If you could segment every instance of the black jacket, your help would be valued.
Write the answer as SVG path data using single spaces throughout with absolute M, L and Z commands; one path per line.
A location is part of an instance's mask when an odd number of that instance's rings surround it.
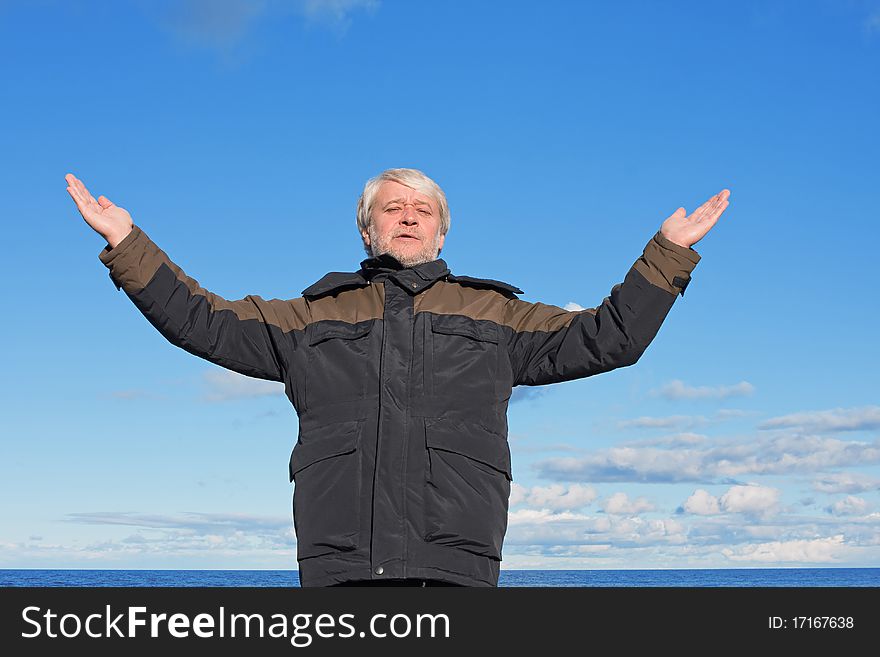
M 506 412 L 514 385 L 541 385 L 586 377 L 635 363 L 651 342 L 679 293 L 683 293 L 700 255 L 655 233 L 624 278 L 596 308 L 574 311 L 518 299 L 521 290 L 504 282 L 452 275 L 442 259 L 405 269 L 390 255 L 363 260 L 359 272 L 329 273 L 292 300 L 264 299 L 256 295 L 230 302 L 200 287 L 136 226 L 113 250 L 108 246 L 99 254 L 117 288 L 122 288 L 147 319 L 173 344 L 221 366 L 249 376 L 281 382 L 299 417 L 299 434 L 289 464 L 301 586 L 324 586 L 350 580 L 427 577 L 472 586 L 497 586 L 512 478 Z

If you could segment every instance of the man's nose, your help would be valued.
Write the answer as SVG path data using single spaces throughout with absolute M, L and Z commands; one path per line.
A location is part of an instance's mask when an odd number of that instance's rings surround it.
M 402 221 L 408 224 L 418 223 L 418 217 L 415 206 L 405 205 L 402 215 Z

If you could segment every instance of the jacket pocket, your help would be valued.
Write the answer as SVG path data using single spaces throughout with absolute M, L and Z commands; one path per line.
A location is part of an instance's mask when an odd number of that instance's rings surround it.
M 503 540 L 506 531 L 511 475 L 511 467 L 509 446 L 506 439 L 488 431 L 480 425 L 437 418 L 425 418 L 425 431 L 427 458 L 424 497 L 425 540 L 430 543 L 452 547 L 500 560 Z
M 367 391 L 367 385 L 372 371 L 378 377 L 375 359 L 371 357 L 371 332 L 375 319 L 354 324 L 333 320 L 325 320 L 308 325 L 306 329 L 308 356 L 305 377 L 306 408 L 313 408 L 324 404 L 365 398 Z
M 306 434 L 302 433 L 292 452 L 289 466 L 290 480 L 295 482 L 293 497 L 294 526 L 297 538 L 297 559 L 303 559 L 341 551 L 351 551 L 358 547 L 360 530 L 361 464 L 359 441 L 363 419 L 325 425 L 311 430 Z
M 499 351 L 499 332 L 496 324 L 488 320 L 477 320 L 461 315 L 431 314 L 430 388 L 427 395 L 450 396 L 472 400 L 476 397 L 494 398 L 494 383 L 498 371 Z

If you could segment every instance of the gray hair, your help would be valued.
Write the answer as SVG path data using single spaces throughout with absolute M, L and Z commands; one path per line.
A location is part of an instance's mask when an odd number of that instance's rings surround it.
M 405 168 L 393 168 L 384 171 L 367 182 L 358 201 L 356 214 L 358 230 L 362 237 L 370 224 L 374 200 L 377 193 L 382 184 L 387 181 L 393 181 L 411 188 L 434 199 L 439 209 L 439 230 L 441 235 L 445 235 L 448 231 L 450 226 L 450 214 L 445 194 L 439 186 L 433 180 L 417 169 Z M 364 248 L 368 255 L 372 255 L 369 247 L 364 242 Z

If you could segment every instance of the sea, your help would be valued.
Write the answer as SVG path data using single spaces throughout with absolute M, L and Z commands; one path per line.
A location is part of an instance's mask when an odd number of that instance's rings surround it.
M 737 569 L 553 570 L 502 570 L 498 587 L 880 587 L 880 568 L 744 568 Z M 9 587 L 299 587 L 298 571 L 292 570 L 112 570 L 90 569 L 0 569 L 0 586 Z

